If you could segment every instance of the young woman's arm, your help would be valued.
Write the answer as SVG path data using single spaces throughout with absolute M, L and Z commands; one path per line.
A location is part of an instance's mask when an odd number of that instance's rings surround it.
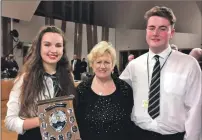
M 10 93 L 9 100 L 7 104 L 7 112 L 5 120 L 5 126 L 6 126 L 8 130 L 17 132 L 19 134 L 23 134 L 25 130 L 27 130 L 39 126 L 39 121 L 38 117 L 34 118 L 26 119 L 21 119 L 23 118 L 19 117 L 20 107 L 20 100 L 21 88 L 23 81 L 23 76 L 21 76 L 19 80 L 18 78 L 18 81 L 16 81 Z
M 24 120 L 23 126 L 23 130 L 27 130 L 37 127 L 39 127 L 39 118 L 37 117 L 33 117 L 35 118 L 29 118 Z

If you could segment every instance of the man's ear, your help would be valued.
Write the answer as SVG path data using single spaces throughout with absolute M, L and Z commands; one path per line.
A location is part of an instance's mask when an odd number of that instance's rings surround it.
M 170 39 L 172 39 L 175 33 L 175 29 L 173 27 L 171 30 L 171 35 Z

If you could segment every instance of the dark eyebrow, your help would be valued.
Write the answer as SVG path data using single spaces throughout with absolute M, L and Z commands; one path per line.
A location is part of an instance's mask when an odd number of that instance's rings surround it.
M 46 44 L 51 44 L 51 42 L 45 41 L 43 41 L 44 44 L 48 43 Z M 56 45 L 62 45 L 62 43 L 58 42 L 60 43 L 56 43 Z
M 42 42 L 45 43 L 49 43 L 51 42 L 45 41 Z
M 168 27 L 163 25 L 161 27 L 160 25 L 160 29 L 162 27 L 166 28 Z
M 147 26 L 150 27 L 156 27 L 153 25 L 149 25 L 151 26 Z
M 165 27 L 166 28 L 168 27 L 164 25 L 158 27 L 160 28 Z M 147 26 L 150 27 L 156 27 L 153 25 L 149 25 L 151 26 Z
M 63 46 L 63 44 L 61 43 L 57 43 L 54 45 L 59 46 L 57 45 Z

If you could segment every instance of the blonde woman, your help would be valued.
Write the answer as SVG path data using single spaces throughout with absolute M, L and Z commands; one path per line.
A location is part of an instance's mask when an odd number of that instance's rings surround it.
M 130 116 L 132 109 L 133 104 L 133 100 L 132 89 L 127 83 L 122 80 L 111 74 L 115 65 L 116 59 L 116 54 L 115 50 L 111 44 L 107 42 L 103 41 L 94 46 L 94 47 L 88 55 L 88 59 L 89 63 L 92 68 L 95 75 L 90 79 L 81 83 L 77 88 L 78 100 L 76 110 L 77 119 L 79 127 L 82 140 L 125 140 L 133 139 L 134 130 L 132 134 L 133 123 L 131 121 Z

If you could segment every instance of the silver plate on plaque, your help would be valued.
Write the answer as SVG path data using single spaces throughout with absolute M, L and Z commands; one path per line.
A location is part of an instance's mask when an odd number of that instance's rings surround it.
M 53 129 L 57 132 L 61 132 L 64 128 L 67 122 L 67 118 L 65 112 L 64 112 L 60 110 L 57 111 L 52 113 L 49 118 L 49 122 Z

